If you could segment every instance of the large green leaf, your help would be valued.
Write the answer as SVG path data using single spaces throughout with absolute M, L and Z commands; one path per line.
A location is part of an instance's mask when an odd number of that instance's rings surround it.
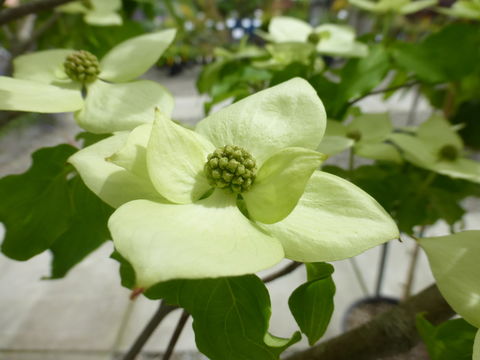
M 469 324 L 463 319 L 455 319 L 447 321 L 438 326 L 433 325 L 421 315 L 417 315 L 416 325 L 421 337 L 427 347 L 431 360 L 468 360 L 472 359 L 473 345 L 475 336 L 477 332 L 477 328 Z
M 334 310 L 334 297 L 336 288 L 331 275 L 334 270 L 332 265 L 325 263 L 306 263 L 308 281 L 297 288 L 292 294 L 289 299 L 289 307 L 296 321 L 303 333 L 307 335 L 311 346 L 322 337 L 326 330 Z
M 455 24 L 445 27 L 441 30 L 431 35 L 419 44 L 407 43 L 397 43 L 392 48 L 392 54 L 396 62 L 403 68 L 414 73 L 423 81 L 434 83 L 458 80 L 465 76 L 468 76 L 478 70 L 480 59 L 480 30 L 476 24 Z
M 163 298 L 169 303 L 180 305 L 193 316 L 193 325 L 198 349 L 212 360 L 271 360 L 278 359 L 280 354 L 289 346 L 300 339 L 299 333 L 295 333 L 291 339 L 281 339 L 273 337 L 268 333 L 268 326 L 271 313 L 268 291 L 260 279 L 252 274 L 247 276 L 226 278 L 196 280 L 172 281 L 160 284 L 147 291 L 146 296 L 153 298 Z
M 108 217 L 112 214 L 112 208 L 104 203 L 87 188 L 77 175 L 68 182 L 68 189 L 70 193 L 70 201 L 72 215 L 67 230 L 56 239 L 50 249 L 53 254 L 51 269 L 51 278 L 60 278 L 66 275 L 69 270 L 78 263 L 86 256 L 96 249 L 109 238 L 109 232 L 107 226 Z
M 68 145 L 60 145 L 55 147 L 42 149 L 32 155 L 34 165 L 26 172 L 19 175 L 10 175 L 0 180 L 0 220 L 6 226 L 6 235 L 2 245 L 2 253 L 16 260 L 26 260 L 48 249 L 60 235 L 68 229 L 71 214 L 69 194 L 67 182 L 67 176 L 72 170 L 71 166 L 66 166 L 66 162 L 69 156 L 75 152 L 75 148 Z
M 345 66 L 341 69 L 340 74 L 341 79 L 340 83 L 333 83 L 326 79 L 320 76 L 315 77 L 310 81 L 317 91 L 319 95 L 328 106 L 327 110 L 330 119 L 342 119 L 349 106 L 349 102 L 368 93 L 376 87 L 381 81 L 389 70 L 389 60 L 386 50 L 380 45 L 370 47 L 368 56 L 363 58 L 349 60 Z

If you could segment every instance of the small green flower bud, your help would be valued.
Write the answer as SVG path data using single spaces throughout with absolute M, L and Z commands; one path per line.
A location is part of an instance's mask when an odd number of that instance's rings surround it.
M 314 32 L 313 32 L 309 34 L 307 40 L 308 42 L 314 45 L 317 45 L 321 38 L 320 35 Z
M 89 52 L 88 51 L 80 50 L 81 51 L 76 51 L 69 55 L 67 57 L 64 63 L 64 67 L 65 71 L 69 78 L 75 81 L 83 83 L 90 83 L 96 80 L 98 75 L 100 72 L 99 63 L 97 57 Z
M 360 140 L 361 140 L 362 136 L 361 132 L 358 130 L 352 130 L 347 133 L 346 136 L 347 137 L 357 142 Z
M 459 154 L 459 152 L 457 148 L 453 145 L 448 144 L 442 147 L 439 151 L 438 155 L 440 159 L 441 160 L 450 161 L 454 161 L 458 158 Z
M 234 193 L 241 193 L 249 190 L 254 182 L 257 170 L 255 160 L 247 151 L 240 147 L 232 145 L 228 145 L 218 148 L 212 153 L 207 156 L 207 160 L 204 167 L 205 174 L 210 184 L 214 187 L 227 189 Z

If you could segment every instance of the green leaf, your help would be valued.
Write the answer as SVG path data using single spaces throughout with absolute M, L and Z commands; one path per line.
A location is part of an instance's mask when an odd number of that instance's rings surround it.
M 271 314 L 269 295 L 265 286 L 259 278 L 253 275 L 239 277 L 181 281 L 173 281 L 159 284 L 145 293 L 150 298 L 163 298 L 169 303 L 179 305 L 192 315 L 197 348 L 211 360 L 275 360 L 288 347 L 300 339 L 299 333 L 295 333 L 290 340 L 276 338 L 268 334 L 268 327 Z
M 420 314 L 416 317 L 416 325 L 422 339 L 427 346 L 428 351 L 431 360 L 468 360 L 472 359 L 472 355 L 474 339 L 478 329 L 468 323 L 463 319 L 455 319 L 447 321 L 438 326 L 433 325 Z
M 0 110 L 24 111 L 44 113 L 55 113 L 76 111 L 82 108 L 84 103 L 79 90 L 62 88 L 28 80 L 23 80 L 0 76 Z
M 448 224 L 452 225 L 461 220 L 465 212 L 459 203 L 459 199 L 453 196 L 452 192 L 447 190 L 436 188 L 430 188 L 428 192 L 430 203 L 432 207 L 437 213 L 439 218 L 444 219 Z
M 475 338 L 473 352 L 472 360 L 480 360 L 480 330 L 478 330 Z
M 102 79 L 115 82 L 124 82 L 135 79 L 146 72 L 150 67 L 156 63 L 159 58 L 170 45 L 173 41 L 176 33 L 176 29 L 169 29 L 135 37 L 127 40 L 121 43 L 109 51 L 102 59 L 100 63 L 101 72 L 98 76 Z
M 109 257 L 119 262 L 119 270 L 121 281 L 121 285 L 129 289 L 134 289 L 136 281 L 134 268 L 132 266 L 119 252 L 115 250 Z
M 70 179 L 68 184 L 71 201 L 72 214 L 69 226 L 67 230 L 57 238 L 50 248 L 53 255 L 51 273 L 51 278 L 60 278 L 66 275 L 69 270 L 89 254 L 95 250 L 102 244 L 109 239 L 109 232 L 107 226 L 107 221 L 114 209 L 105 204 L 86 187 L 78 176 Z
M 289 307 L 296 321 L 303 333 L 307 335 L 311 346 L 322 337 L 326 330 L 334 310 L 334 305 L 335 285 L 331 276 L 334 270 L 332 265 L 324 263 L 306 263 L 308 277 L 308 281 L 296 289 L 289 298 Z
M 444 27 L 439 31 L 432 34 L 419 44 L 407 43 L 398 43 L 393 46 L 392 54 L 396 62 L 403 68 L 416 74 L 421 80 L 432 83 L 436 83 L 450 81 L 456 81 L 475 72 L 480 61 L 480 52 L 472 49 L 478 49 L 480 45 L 480 30 L 476 24 L 454 24 Z M 462 39 L 461 43 L 457 39 Z M 450 50 L 455 48 L 455 52 Z
M 349 101 L 355 99 L 368 93 L 378 85 L 390 69 L 389 58 L 387 53 L 381 45 L 370 46 L 368 57 L 356 59 L 350 59 L 340 72 L 341 81 L 338 84 L 332 83 L 328 80 L 316 77 L 312 84 L 316 89 L 320 96 L 325 102 L 329 106 L 328 111 L 329 117 L 335 119 L 342 119 L 349 106 Z
M 38 150 L 32 155 L 33 163 L 30 169 L 21 175 L 11 175 L 0 179 L 0 220 L 6 226 L 6 235 L 2 245 L 2 252 L 9 257 L 18 260 L 26 260 L 48 249 L 58 237 L 62 235 L 69 227 L 71 214 L 69 192 L 66 177 L 73 170 L 66 163 L 69 156 L 74 153 L 76 149 L 69 145 L 60 145 L 55 147 Z

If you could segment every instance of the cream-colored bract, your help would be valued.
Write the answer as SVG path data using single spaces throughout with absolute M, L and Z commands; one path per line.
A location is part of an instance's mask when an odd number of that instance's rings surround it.
M 449 16 L 467 19 L 480 20 L 480 0 L 457 0 L 450 8 L 440 7 L 436 8 L 437 11 L 444 14 Z
M 439 289 L 442 294 L 455 311 L 467 321 L 480 329 L 480 265 L 479 261 L 480 257 L 480 230 L 472 230 L 456 233 L 452 235 L 420 239 L 419 244 L 427 254 L 431 269 Z
M 337 121 L 329 120 L 326 134 L 318 148 L 319 151 L 328 155 L 335 155 L 349 148 L 353 148 L 355 155 L 376 160 L 389 161 L 398 163 L 403 162 L 400 154 L 396 148 L 386 142 L 393 131 L 393 126 L 387 113 L 368 113 L 355 117 L 349 124 L 345 125 Z
M 314 46 L 318 53 L 335 56 L 352 57 L 363 57 L 368 55 L 368 47 L 364 44 L 355 40 L 355 33 L 353 28 L 344 25 L 330 24 L 324 24 L 314 27 L 302 20 L 290 17 L 283 16 L 279 16 L 274 18 L 270 21 L 267 39 L 277 43 L 295 43 L 293 42 L 307 43 L 310 35 L 314 34 L 318 36 L 320 41 Z
M 464 157 L 463 143 L 460 137 L 444 118 L 437 116 L 433 116 L 418 127 L 415 134 L 394 133 L 389 136 L 389 139 L 402 149 L 404 156 L 407 160 L 420 167 L 454 178 L 458 178 L 480 183 L 480 163 Z M 457 154 L 456 159 L 442 159 L 440 152 L 445 146 L 452 147 Z
M 355 255 L 371 247 L 398 237 L 398 230 L 392 219 L 369 195 L 345 180 L 316 170 L 324 159 L 324 155 L 315 151 L 325 131 L 326 117 L 323 105 L 311 86 L 303 79 L 296 78 L 259 92 L 225 108 L 201 121 L 195 131 L 185 129 L 157 110 L 155 123 L 139 126 L 129 133 L 120 133 L 79 151 L 70 159 L 89 188 L 117 208 L 108 223 L 116 249 L 131 263 L 136 273 L 137 286 L 145 288 L 169 279 L 231 276 L 253 273 L 276 264 L 284 257 L 313 261 L 340 259 Z M 208 154 L 217 148 L 226 145 L 240 146 L 257 160 L 257 178 L 241 197 L 222 189 L 211 189 L 203 170 Z M 120 178 L 125 180 L 123 193 Z M 157 199 L 152 198 L 152 190 L 158 195 Z
M 425 238 L 419 239 L 419 244 L 427 254 L 431 269 L 439 289 L 446 300 L 455 311 L 467 321 L 474 326 L 480 328 L 480 265 L 479 261 L 480 257 L 480 230 L 471 230 L 440 237 Z M 480 331 L 479 329 L 475 338 L 472 360 L 480 360 Z
M 71 13 L 79 13 L 84 15 L 84 20 L 91 25 L 102 26 L 122 25 L 122 18 L 118 13 L 122 6 L 121 0 L 88 0 L 89 6 L 84 5 L 87 2 L 77 1 L 57 7 L 56 11 Z

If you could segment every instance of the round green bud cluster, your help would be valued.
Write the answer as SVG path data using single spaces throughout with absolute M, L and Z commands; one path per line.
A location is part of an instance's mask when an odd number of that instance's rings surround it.
M 72 53 L 73 54 L 68 55 L 64 63 L 64 68 L 66 73 L 70 79 L 83 83 L 90 83 L 96 80 L 97 77 L 100 72 L 99 63 L 97 57 L 89 52 L 84 50 L 80 50 Z
M 93 5 L 91 1 L 92 0 L 81 0 L 82 5 L 86 8 L 91 10 L 93 9 Z
M 321 38 L 320 34 L 313 32 L 311 32 L 308 36 L 307 41 L 312 44 L 315 45 L 317 45 L 321 39 Z
M 240 147 L 231 145 L 227 145 L 218 148 L 212 153 L 208 155 L 204 168 L 205 173 L 210 185 L 214 187 L 226 189 L 234 193 L 241 193 L 249 190 L 254 182 L 257 170 L 255 160 L 247 151 Z
M 439 151 L 438 155 L 441 160 L 451 161 L 455 161 L 458 158 L 459 154 L 458 149 L 453 145 L 444 145 Z
M 347 137 L 357 142 L 360 140 L 361 140 L 362 136 L 361 132 L 357 130 L 352 130 L 347 133 L 346 136 Z

